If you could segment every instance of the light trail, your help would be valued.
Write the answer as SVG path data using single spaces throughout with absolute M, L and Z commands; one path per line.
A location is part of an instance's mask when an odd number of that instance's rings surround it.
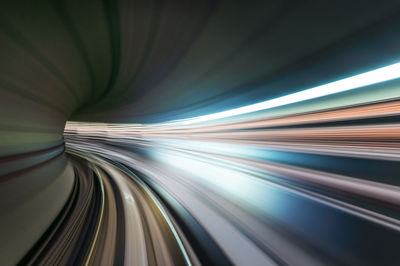
M 385 263 L 389 264 L 399 259 L 397 252 L 387 241 L 395 243 L 400 236 L 400 217 L 397 211 L 400 207 L 400 193 L 398 177 L 400 155 L 399 92 L 391 91 L 390 96 L 376 102 L 359 100 L 359 105 L 337 105 L 332 109 L 321 108 L 308 112 L 272 116 L 266 111 L 265 118 L 248 116 L 240 120 L 170 126 L 166 123 L 143 125 L 68 122 L 65 132 L 68 150 L 92 153 L 129 168 L 165 202 L 170 202 L 169 210 L 174 212 L 174 218 L 191 215 L 195 221 L 211 235 L 220 250 L 232 264 L 247 265 L 250 257 L 252 265 L 318 265 L 347 263 L 352 255 L 356 265 L 381 260 L 366 251 L 371 247 L 385 255 Z M 363 233 L 337 231 L 355 226 Z M 363 240 L 364 246 L 348 245 L 355 238 Z M 211 261 L 219 260 L 202 249 L 197 249 L 211 257 Z M 192 219 L 189 227 L 198 230 Z M 206 237 L 203 233 L 197 238 Z M 232 243 L 240 243 L 240 247 Z
M 395 79 L 400 78 L 400 63 L 396 63 L 391 65 L 380 68 L 360 74 L 322 85 L 284 96 L 245 106 L 211 114 L 192 118 L 179 120 L 168 122 L 165 124 L 172 125 L 188 125 L 195 124 L 242 115 L 255 112 L 296 103 L 331 95 L 356 89 Z

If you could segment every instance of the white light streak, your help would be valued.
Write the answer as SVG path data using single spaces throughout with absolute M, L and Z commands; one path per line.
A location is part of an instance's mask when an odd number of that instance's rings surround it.
M 400 78 L 400 63 L 396 63 L 391 65 L 370 71 L 350 77 L 329 83 L 284 96 L 245 106 L 229 110 L 187 119 L 172 121 L 171 124 L 180 124 L 185 125 L 204 122 L 231 117 L 264 110 L 300 102 L 334 94 L 351 90 L 395 79 Z

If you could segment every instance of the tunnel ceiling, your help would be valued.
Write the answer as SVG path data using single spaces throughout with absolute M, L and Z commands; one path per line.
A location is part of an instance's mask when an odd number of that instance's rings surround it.
M 400 36 L 393 34 L 400 29 L 400 1 L 386 1 L 384 5 L 376 1 L 211 1 L 2 1 L 0 12 L 0 41 L 1 57 L 0 86 L 2 139 L 9 145 L 40 143 L 43 139 L 56 141 L 62 132 L 66 120 L 113 122 L 151 122 L 190 117 L 256 102 L 320 84 L 393 62 L 399 55 Z

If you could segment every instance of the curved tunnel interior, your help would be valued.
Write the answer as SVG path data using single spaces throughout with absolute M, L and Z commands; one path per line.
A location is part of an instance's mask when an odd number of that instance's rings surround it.
M 400 2 L 395 0 L 335 1 L 186 1 L 164 0 L 138 1 L 16 1 L 0 2 L 0 265 L 24 264 L 183 265 L 397 265 L 400 261 L 397 249 L 400 242 L 400 163 L 400 66 Z M 354 79 L 370 78 L 356 86 L 344 82 Z M 319 95 L 317 91 L 335 90 L 339 91 Z

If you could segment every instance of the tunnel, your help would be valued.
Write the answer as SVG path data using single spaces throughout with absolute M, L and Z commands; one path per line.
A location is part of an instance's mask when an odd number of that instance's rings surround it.
M 386 265 L 400 265 L 400 2 L 396 0 L 345 0 L 329 1 L 277 0 L 90 0 L 52 1 L 4 0 L 0 5 L 0 265 Z

